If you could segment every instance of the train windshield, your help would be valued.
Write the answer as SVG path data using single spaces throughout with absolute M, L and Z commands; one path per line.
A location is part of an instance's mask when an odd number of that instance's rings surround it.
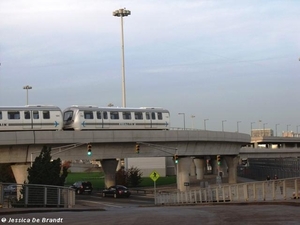
M 68 121 L 72 120 L 73 116 L 73 111 L 68 111 L 64 112 L 63 120 L 66 121 Z

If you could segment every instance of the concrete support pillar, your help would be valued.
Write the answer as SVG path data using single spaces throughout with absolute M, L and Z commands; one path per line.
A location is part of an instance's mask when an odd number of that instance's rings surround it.
M 227 163 L 228 169 L 228 183 L 231 184 L 237 183 L 237 166 L 239 161 L 239 157 L 236 155 L 234 156 L 224 156 L 225 159 Z
M 192 177 L 196 176 L 196 167 L 193 160 L 192 161 L 190 168 L 190 176 L 194 176 Z
M 228 166 L 225 158 L 224 158 L 222 155 L 221 160 L 219 167 L 219 171 L 222 172 L 222 177 L 225 178 L 223 177 L 228 177 Z
M 109 187 L 115 185 L 116 183 L 116 178 L 115 180 L 117 165 L 118 165 L 118 161 L 115 159 L 104 159 L 100 161 L 105 175 L 105 187 Z
M 121 159 L 119 158 L 117 159 L 118 163 L 116 170 L 117 171 L 119 171 L 122 167 Z
M 196 168 L 197 179 L 199 180 L 203 180 L 204 178 L 204 174 L 205 160 L 202 158 L 195 158 L 194 161 Z
M 27 171 L 30 166 L 30 163 L 26 164 L 17 164 L 11 165 L 12 170 L 17 184 L 24 184 L 25 180 L 27 183 L 28 172 L 29 171 Z
M 213 174 L 217 175 L 218 173 L 218 167 L 217 160 L 215 159 L 211 159 L 212 173 Z
M 28 174 L 28 168 L 30 168 L 30 163 L 26 164 L 17 164 L 11 165 L 12 170 L 17 184 L 24 184 L 24 182 L 27 182 Z M 17 198 L 18 200 L 21 196 L 21 195 L 20 191 L 22 187 L 21 185 L 17 185 Z
M 178 166 L 177 183 L 177 188 L 181 191 L 185 191 L 189 190 L 189 186 L 185 186 L 184 184 L 186 183 L 190 184 L 190 181 L 189 174 L 192 161 L 192 158 L 188 157 L 184 158 L 179 158 Z

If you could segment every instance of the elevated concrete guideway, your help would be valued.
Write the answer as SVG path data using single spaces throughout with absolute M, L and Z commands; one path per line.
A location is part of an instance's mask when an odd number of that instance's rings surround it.
M 241 158 L 283 158 L 296 157 L 300 157 L 300 148 L 286 148 L 274 149 L 260 148 L 256 148 L 244 147 L 240 149 L 240 154 L 239 154 Z
M 23 183 L 26 178 L 26 167 L 30 166 L 31 158 L 35 159 L 45 145 L 53 148 L 52 157 L 64 160 L 89 159 L 100 160 L 105 174 L 105 186 L 115 185 L 115 173 L 117 166 L 116 158 L 153 157 L 171 157 L 176 154 L 180 157 L 177 169 L 178 190 L 186 190 L 185 183 L 189 183 L 189 174 L 192 163 L 194 162 L 197 172 L 197 179 L 203 178 L 205 157 L 210 156 L 215 159 L 217 155 L 222 155 L 227 162 L 228 170 L 228 179 L 230 183 L 236 183 L 237 177 L 236 170 L 240 148 L 244 145 L 249 144 L 251 139 L 249 135 L 240 133 L 196 130 L 179 130 L 175 131 L 171 130 L 166 131 L 148 130 L 128 130 L 124 131 L 116 130 L 108 130 L 104 131 L 37 131 L 15 132 L 1 132 L 0 139 L 0 163 L 16 163 L 12 168 L 18 183 Z M 75 143 L 80 143 L 78 146 L 69 150 L 54 150 L 54 148 Z M 87 143 L 92 143 L 92 156 L 87 156 Z M 139 154 L 136 153 L 135 146 L 137 142 L 141 144 Z M 150 143 L 161 147 L 156 147 L 142 143 Z
M 13 132 L 1 132 L 0 139 L 0 163 L 21 163 L 30 162 L 30 156 L 40 150 L 45 145 L 53 147 L 57 147 L 75 143 L 92 143 L 92 157 L 86 156 L 87 145 L 82 145 L 69 151 L 62 152 L 55 155 L 63 159 L 89 159 L 93 158 L 98 159 L 124 158 L 141 157 L 167 157 L 175 154 L 175 150 L 169 149 L 162 150 L 146 145 L 140 144 L 140 154 L 135 154 L 135 144 L 138 142 L 152 143 L 176 149 L 179 156 L 192 156 L 223 155 L 238 155 L 241 147 L 250 142 L 250 135 L 239 133 L 195 130 L 191 131 L 179 130 L 181 131 L 152 131 L 146 130 L 118 131 L 109 130 L 105 131 L 35 131 Z

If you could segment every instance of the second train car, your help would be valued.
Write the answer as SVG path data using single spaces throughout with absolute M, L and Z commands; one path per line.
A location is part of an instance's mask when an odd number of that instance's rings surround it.
M 162 130 L 169 130 L 170 126 L 170 114 L 168 110 L 161 108 L 153 107 L 130 108 L 108 107 L 86 106 L 79 106 L 78 105 L 69 107 L 63 111 L 63 130 L 100 130 L 104 129 L 127 130 L 139 129 Z

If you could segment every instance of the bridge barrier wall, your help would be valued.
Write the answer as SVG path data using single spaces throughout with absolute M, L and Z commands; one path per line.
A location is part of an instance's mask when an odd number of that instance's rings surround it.
M 218 202 L 218 203 L 235 202 L 250 202 L 283 201 L 300 198 L 300 179 L 298 176 L 297 178 L 293 178 L 273 180 L 266 181 L 252 182 L 233 184 L 225 184 L 221 185 L 209 186 L 205 188 L 195 189 L 188 191 L 184 192 L 180 192 L 158 193 L 155 197 L 155 205 L 160 205 L 193 204 L 213 203 Z
M 9 208 L 13 207 L 17 208 L 30 207 L 51 207 L 72 208 L 75 204 L 75 190 L 68 187 L 58 186 L 45 185 L 25 184 L 18 184 L 0 183 L 0 208 Z

